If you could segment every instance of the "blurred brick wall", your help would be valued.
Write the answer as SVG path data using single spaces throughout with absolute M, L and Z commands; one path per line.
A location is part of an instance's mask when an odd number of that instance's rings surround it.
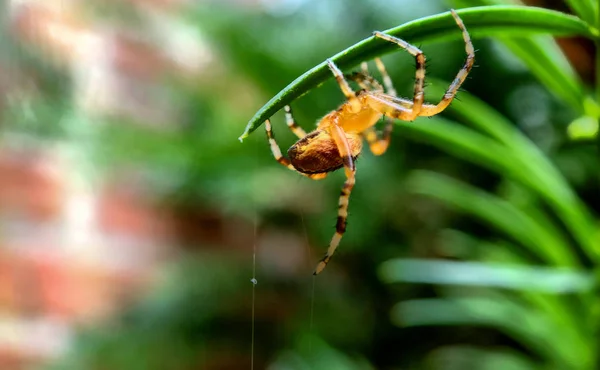
M 0 138 L 0 369 L 16 369 L 56 358 L 68 350 L 75 328 L 105 319 L 134 300 L 148 288 L 157 270 L 168 254 L 177 229 L 172 212 L 155 204 L 152 192 L 123 172 L 92 180 L 85 177 L 78 161 L 65 154 L 66 143 L 35 142 L 31 145 L 22 145 L 13 138 Z M 146 25 L 110 24 L 94 18 L 83 7 L 94 3 L 77 1 L 44 2 L 40 1 L 11 1 L 5 12 L 10 15 L 10 36 L 55 67 L 62 69 L 74 78 L 73 106 L 84 114 L 125 117 L 127 121 L 162 128 L 168 122 L 178 122 L 178 113 L 161 94 L 148 92 L 159 86 L 168 75 L 194 76 L 212 59 L 206 46 L 186 33 L 190 30 L 173 15 L 185 1 L 133 1 Z M 35 82 L 14 65 L 0 66 L 0 87 L 3 105 L 18 91 L 18 98 L 27 99 L 29 94 L 36 94 Z M 185 44 L 186 53 L 175 53 L 172 45 Z M 163 43 L 148 35 L 161 35 Z
M 74 325 L 85 325 L 106 318 L 133 300 L 152 279 L 152 274 L 159 265 L 173 230 L 171 219 L 141 191 L 127 190 L 126 179 L 115 180 L 110 184 L 83 184 L 72 180 L 72 174 L 79 172 L 78 168 L 49 149 L 35 152 L 15 152 L 0 144 L 0 368 L 12 368 L 17 358 L 27 362 L 54 358 L 68 348 Z

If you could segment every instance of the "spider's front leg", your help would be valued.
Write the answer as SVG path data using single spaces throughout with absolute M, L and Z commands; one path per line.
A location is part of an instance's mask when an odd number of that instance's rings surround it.
M 388 41 L 394 43 L 415 57 L 416 63 L 414 94 L 412 107 L 401 116 L 396 118 L 408 121 L 414 120 L 420 114 L 424 101 L 424 91 L 425 65 L 426 59 L 424 53 L 418 48 L 401 39 L 381 32 L 375 31 L 373 34 L 374 36 Z M 389 95 L 395 96 L 395 90 L 392 92 L 388 91 Z M 380 61 L 382 67 L 384 66 Z
M 313 275 L 319 274 L 326 266 L 337 248 L 345 232 L 347 222 L 349 198 L 355 183 L 355 165 L 349 143 L 344 130 L 336 124 L 330 125 L 330 134 L 334 141 L 338 150 L 340 156 L 343 162 L 346 178 L 340 196 L 338 206 L 338 213 L 335 233 L 332 238 L 326 254 L 317 265 Z
M 455 10 L 451 10 L 451 13 L 454 19 L 462 33 L 463 38 L 465 45 L 465 51 L 467 56 L 463 66 L 459 71 L 453 81 L 448 88 L 441 101 L 436 105 L 427 104 L 422 108 L 421 116 L 432 116 L 441 112 L 449 106 L 462 84 L 466 79 L 474 64 L 475 56 L 475 51 L 468 32 L 462 20 L 458 15 Z
M 341 71 L 335 64 L 331 59 L 327 59 L 327 63 L 329 68 L 332 72 L 342 92 L 345 96 L 354 111 L 360 111 L 361 107 L 361 104 L 356 96 L 356 93 L 352 89 L 344 77 L 343 73 Z
M 307 135 L 305 131 L 299 126 L 298 126 L 293 117 L 293 114 L 290 105 L 286 105 L 284 108 L 285 113 L 286 123 L 289 129 L 300 139 L 304 138 Z

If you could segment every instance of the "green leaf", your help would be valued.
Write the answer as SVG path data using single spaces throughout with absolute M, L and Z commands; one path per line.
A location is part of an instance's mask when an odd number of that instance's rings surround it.
M 546 229 L 534 219 L 517 208 L 509 202 L 490 194 L 477 189 L 446 176 L 427 171 L 414 171 L 408 180 L 407 185 L 409 191 L 439 199 L 455 207 L 478 217 L 482 220 L 501 231 L 531 251 L 534 255 L 538 256 L 547 263 L 554 266 L 576 266 L 577 262 L 575 256 L 570 251 L 568 246 L 561 236 L 553 229 Z
M 517 56 L 540 81 L 543 84 L 560 99 L 567 103 L 580 114 L 584 114 L 584 107 L 583 105 L 585 98 L 584 88 L 577 74 L 553 39 L 546 35 L 538 35 L 525 38 L 499 37 L 498 38 L 511 52 Z
M 565 0 L 573 12 L 588 23 L 597 27 L 598 23 L 598 2 L 594 0 Z
M 557 186 L 561 183 L 551 182 L 563 178 L 551 179 L 551 170 L 546 172 L 545 163 L 533 154 L 536 147 L 530 144 L 515 149 L 504 145 L 473 130 L 439 118 L 429 120 L 426 124 L 400 124 L 397 131 L 406 136 L 416 140 L 432 144 L 456 156 L 491 169 L 508 178 L 515 180 L 542 195 L 547 199 L 551 205 L 556 207 L 558 215 L 569 227 L 591 258 L 596 258 L 598 252 L 591 238 L 594 233 L 594 227 L 589 215 L 568 186 Z M 516 143 L 521 137 L 516 129 L 512 129 L 512 135 Z M 554 239 L 560 239 L 558 235 Z M 555 170 L 551 165 L 550 169 Z M 492 125 L 492 121 L 487 122 Z
M 449 346 L 436 349 L 429 357 L 429 363 L 433 364 L 433 369 L 456 370 L 472 369 L 485 370 L 541 370 L 543 367 L 538 365 L 524 354 L 514 350 L 496 347 L 488 348 L 481 348 L 461 345 L 459 346 Z
M 297 339 L 293 349 L 281 353 L 278 357 L 274 359 L 269 368 L 279 369 L 310 370 L 346 369 L 350 370 L 372 370 L 373 366 L 369 364 L 367 360 L 359 356 L 350 356 L 340 350 L 335 348 L 318 336 L 310 334 L 300 334 Z
M 533 351 L 552 361 L 562 369 L 591 369 L 593 361 L 593 352 L 590 351 L 592 344 L 587 345 L 579 341 L 549 319 L 543 311 L 529 309 L 500 294 L 487 297 L 442 299 L 426 299 L 405 301 L 398 304 L 392 309 L 391 316 L 393 321 L 400 326 L 445 325 L 478 325 L 495 327 L 519 341 Z
M 599 132 L 599 125 L 598 120 L 592 117 L 586 116 L 581 116 L 569 124 L 567 131 L 569 137 L 573 140 L 589 140 L 593 139 L 597 137 Z
M 590 290 L 594 285 L 594 277 L 588 273 L 573 269 L 510 265 L 504 264 L 491 264 L 487 263 L 420 259 L 394 259 L 384 262 L 379 269 L 379 273 L 382 281 L 387 283 L 402 282 L 451 285 L 496 287 L 521 290 L 536 291 L 550 293 L 569 293 Z
M 513 35 L 520 36 L 541 33 L 546 33 L 559 36 L 584 36 L 592 38 L 598 35 L 598 30 L 590 27 L 578 18 L 559 12 L 533 7 L 505 6 L 485 6 L 458 10 L 472 38 Z M 253 116 L 239 140 L 244 139 L 267 119 L 286 105 L 333 76 L 324 62 L 304 73 L 275 96 Z M 449 12 L 415 20 L 384 32 L 414 43 L 420 43 L 461 38 L 461 34 Z M 398 50 L 397 46 L 383 40 L 370 37 L 329 58 L 342 69 L 354 66 L 365 60 L 387 53 Z
M 461 93 L 459 102 L 453 104 L 449 107 L 448 112 L 459 117 L 463 121 L 496 139 L 509 150 L 501 151 L 494 142 L 489 142 L 490 147 L 475 148 L 476 143 L 467 141 L 474 140 L 470 132 L 460 133 L 460 126 L 446 129 L 440 127 L 438 132 L 429 132 L 429 127 L 420 127 L 430 125 L 432 120 L 427 125 L 403 124 L 399 126 L 402 131 L 419 131 L 419 138 L 424 134 L 431 136 L 430 142 L 436 143 L 450 151 L 459 154 L 464 158 L 490 167 L 502 174 L 508 174 L 543 197 L 554 210 L 557 217 L 561 219 L 568 228 L 572 236 L 592 260 L 600 259 L 600 250 L 595 236 L 598 232 L 594 218 L 562 175 L 544 154 L 530 140 L 517 130 L 510 121 L 479 99 L 466 93 Z M 438 85 L 447 86 L 439 83 L 429 88 L 431 92 L 442 94 L 444 90 Z M 465 156 L 463 152 L 457 152 L 458 147 L 469 148 L 470 154 L 479 156 L 478 158 Z M 465 135 L 461 138 L 454 137 L 458 134 Z M 457 148 L 452 148 L 453 143 L 458 143 Z M 501 152 L 504 157 L 497 157 Z M 486 144 L 483 140 L 478 144 Z

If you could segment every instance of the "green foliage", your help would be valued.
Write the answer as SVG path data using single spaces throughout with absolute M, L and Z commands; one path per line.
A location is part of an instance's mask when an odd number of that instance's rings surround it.
M 596 259 L 599 252 L 594 234 L 596 227 L 590 213 L 578 198 L 559 172 L 539 150 L 507 120 L 477 99 L 465 93 L 461 95 L 461 103 L 453 105 L 450 109 L 465 122 L 483 133 L 458 125 L 431 122 L 421 125 L 401 124 L 402 131 L 413 137 L 426 141 L 465 159 L 483 165 L 523 184 L 543 198 L 556 210 L 556 214 L 572 231 L 572 236 L 578 240 L 591 259 Z M 488 134 L 490 138 L 482 134 Z

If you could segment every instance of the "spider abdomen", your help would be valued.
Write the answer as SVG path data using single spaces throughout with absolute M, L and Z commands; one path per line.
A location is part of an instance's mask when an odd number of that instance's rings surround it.
M 341 158 L 335 142 L 326 130 L 315 130 L 296 142 L 288 151 L 287 153 L 291 163 L 298 171 L 308 174 L 313 174 L 330 172 L 338 169 L 343 166 L 343 159 Z M 346 133 L 346 137 L 351 151 L 352 158 L 356 159 L 360 153 L 362 148 L 362 140 L 360 136 L 356 134 Z

